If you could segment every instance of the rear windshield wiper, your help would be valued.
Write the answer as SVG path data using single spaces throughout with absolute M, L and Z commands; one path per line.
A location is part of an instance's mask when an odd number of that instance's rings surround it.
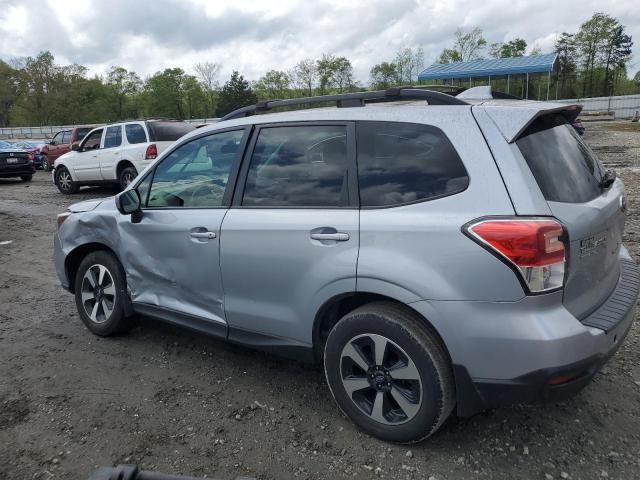
M 599 187 L 604 189 L 608 188 L 613 184 L 617 177 L 617 175 L 615 171 L 610 169 L 606 170 L 599 184 Z

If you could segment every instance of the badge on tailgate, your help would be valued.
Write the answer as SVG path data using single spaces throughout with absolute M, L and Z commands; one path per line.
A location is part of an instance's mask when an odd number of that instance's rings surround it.
M 599 248 L 606 248 L 607 238 L 607 230 L 596 234 L 592 236 L 586 237 L 580 240 L 580 256 L 585 257 L 593 254 L 597 252 Z

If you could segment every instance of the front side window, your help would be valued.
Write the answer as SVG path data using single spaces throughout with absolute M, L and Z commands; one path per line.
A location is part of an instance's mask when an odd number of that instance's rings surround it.
M 133 144 L 146 143 L 147 139 L 145 131 L 143 127 L 139 124 L 128 124 L 124 126 L 128 144 Z
M 257 207 L 341 207 L 349 205 L 348 178 L 347 130 L 345 126 L 319 126 L 268 127 L 261 129 L 252 155 L 242 202 L 242 206 Z
M 170 154 L 156 167 L 149 193 L 147 207 L 193 208 L 198 207 L 219 207 L 223 205 L 223 198 L 234 162 L 239 154 L 244 130 L 236 130 L 218 133 L 196 139 L 181 146 Z
M 107 128 L 106 131 L 104 144 L 104 148 L 110 148 L 120 146 L 122 142 L 122 135 L 121 126 L 119 125 L 117 126 L 112 126 Z
M 428 200 L 456 193 L 466 189 L 469 183 L 469 177 L 461 160 L 456 151 L 442 130 L 432 126 L 420 124 L 385 122 L 365 122 L 357 123 L 358 175 L 361 207 L 384 207 Z
M 66 145 L 71 143 L 71 132 L 69 131 L 65 131 L 62 136 L 61 143 Z
M 50 144 L 53 145 L 58 145 L 62 143 L 62 140 L 63 132 L 58 132 L 52 139 Z
M 85 151 L 99 149 L 100 147 L 101 140 L 103 129 L 99 129 L 92 132 L 88 135 L 85 138 L 82 145 L 82 150 Z

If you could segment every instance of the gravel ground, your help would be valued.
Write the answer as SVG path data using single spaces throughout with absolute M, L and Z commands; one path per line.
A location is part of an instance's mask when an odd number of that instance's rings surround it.
M 230 345 L 188 331 L 145 320 L 127 336 L 111 339 L 94 338 L 80 323 L 72 297 L 58 286 L 50 256 L 56 215 L 72 203 L 88 198 L 112 195 L 113 191 L 98 189 L 84 190 L 70 198 L 57 193 L 45 172 L 38 172 L 30 184 L 0 179 L 0 240 L 14 240 L 0 249 L 0 479 L 85 479 L 97 466 L 130 463 L 167 472 L 232 479 L 242 475 L 264 479 L 306 478 L 473 479 L 563 478 L 582 479 L 631 479 L 640 477 L 640 326 L 636 322 L 620 351 L 586 389 L 570 401 L 542 406 L 519 406 L 486 412 L 467 420 L 450 419 L 438 434 L 422 444 L 406 447 L 384 443 L 358 432 L 334 405 L 320 369 Z M 640 167 L 640 131 L 627 122 L 587 123 L 586 140 L 594 146 L 605 163 L 616 166 L 628 190 L 629 212 L 625 242 L 635 258 L 640 260 L 640 171 L 631 167 Z

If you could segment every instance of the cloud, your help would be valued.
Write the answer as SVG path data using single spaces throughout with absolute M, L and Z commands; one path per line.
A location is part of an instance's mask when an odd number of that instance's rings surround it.
M 369 70 L 373 64 L 391 59 L 400 48 L 422 46 L 425 52 L 425 65 L 432 63 L 443 48 L 450 46 L 455 29 L 481 27 L 489 43 L 521 37 L 546 52 L 552 49 L 556 36 L 563 31 L 573 32 L 596 11 L 604 10 L 600 0 L 572 0 L 558 1 L 494 0 L 431 0 L 326 0 L 322 1 L 288 0 L 249 2 L 231 2 L 199 0 L 88 0 L 81 2 L 70 0 L 0 0 L 0 59 L 35 55 L 42 50 L 51 50 L 59 63 L 79 63 L 89 67 L 91 73 L 102 74 L 111 65 L 122 65 L 145 76 L 168 67 L 178 66 L 190 72 L 195 63 L 208 60 L 223 64 L 221 78 L 227 77 L 235 68 L 250 79 L 256 79 L 269 69 L 289 69 L 302 58 L 317 58 L 324 52 L 347 56 L 352 61 L 357 79 L 367 83 Z M 616 0 L 607 3 L 605 12 L 617 17 L 640 45 L 640 8 L 635 0 Z M 636 53 L 630 65 L 630 73 L 640 69 L 639 57 Z

